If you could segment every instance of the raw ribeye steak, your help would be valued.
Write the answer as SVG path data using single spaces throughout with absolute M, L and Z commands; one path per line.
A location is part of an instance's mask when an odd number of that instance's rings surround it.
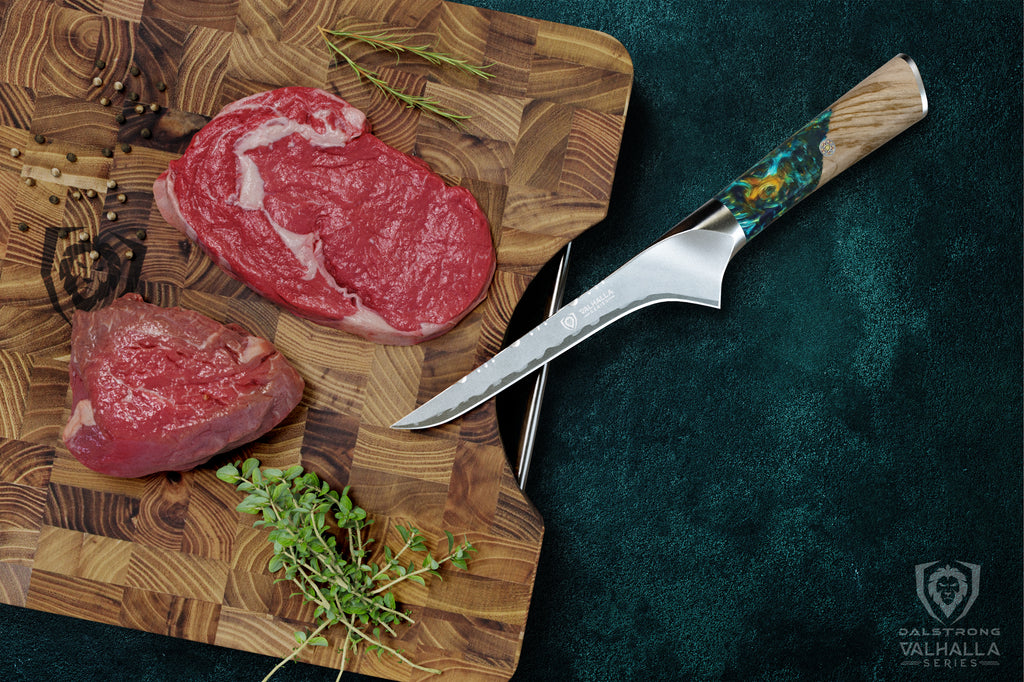
M 194 136 L 188 150 L 155 181 L 154 194 L 163 218 L 195 240 L 219 266 L 260 294 L 296 315 L 382 343 L 408 345 L 438 336 L 452 327 L 484 298 L 496 265 L 488 221 L 470 191 L 448 185 L 422 161 L 392 148 L 370 133 L 365 114 L 326 91 L 303 87 L 288 87 L 252 95 L 228 105 Z
M 127 294 L 107 307 L 92 312 L 76 311 L 72 321 L 70 372 L 73 408 L 62 437 L 68 449 L 85 466 L 102 473 L 120 477 L 139 477 L 158 472 L 189 470 L 223 452 L 258 438 L 279 423 L 300 402 L 305 382 L 268 340 L 251 335 L 236 324 L 223 325 L 195 311 L 147 304 L 138 294 Z

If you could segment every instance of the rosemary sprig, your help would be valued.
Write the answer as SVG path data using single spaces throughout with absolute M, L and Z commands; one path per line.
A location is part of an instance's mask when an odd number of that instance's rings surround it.
M 431 45 L 408 45 L 409 38 L 383 32 L 371 34 L 360 34 L 355 32 L 339 30 L 320 29 L 327 35 L 358 41 L 380 50 L 386 51 L 398 55 L 406 53 L 417 56 L 437 66 L 447 65 L 469 74 L 486 80 L 491 78 L 495 75 L 486 70 L 490 66 L 477 66 L 470 63 L 465 59 L 459 58 L 447 53 L 436 51 Z
M 427 45 L 408 45 L 408 39 L 383 32 L 372 34 L 361 34 L 349 31 L 335 30 L 319 27 L 323 38 L 331 51 L 339 57 L 353 69 L 359 77 L 370 83 L 386 96 L 392 97 L 409 108 L 415 108 L 442 117 L 459 126 L 470 117 L 445 109 L 437 100 L 421 95 L 410 94 L 388 83 L 378 73 L 359 64 L 345 53 L 333 38 L 353 40 L 396 55 L 409 54 L 419 57 L 436 66 L 449 66 L 485 80 L 493 77 L 486 66 L 476 66 L 463 59 L 438 51 Z
M 352 503 L 347 486 L 340 494 L 298 465 L 287 469 L 261 468 L 258 460 L 250 458 L 240 463 L 228 464 L 217 471 L 218 477 L 247 494 L 237 508 L 241 512 L 260 516 L 253 527 L 270 527 L 269 538 L 275 550 L 267 568 L 273 573 L 284 572 L 279 580 L 289 580 L 297 586 L 304 600 L 314 605 L 314 630 L 294 633 L 297 646 L 265 676 L 266 682 L 290 660 L 297 660 L 304 648 L 329 645 L 324 633 L 333 626 L 342 627 L 340 678 L 349 654 L 365 643 L 368 651 L 393 655 L 413 668 L 434 674 L 440 671 L 417 664 L 383 641 L 384 632 L 394 638 L 397 626 L 414 622 L 407 612 L 400 611 L 391 588 L 406 580 L 425 586 L 425 575 L 440 576 L 438 570 L 445 562 L 466 570 L 469 554 L 475 550 L 469 541 L 457 545 L 453 535 L 445 530 L 448 546 L 443 558 L 436 558 L 427 550 L 425 538 L 417 529 L 395 526 L 405 544 L 397 551 L 384 547 L 382 564 L 370 561 L 372 539 L 365 532 L 373 522 L 364 510 Z M 407 552 L 425 554 L 419 562 L 403 557 Z M 337 536 L 329 527 L 328 514 L 337 522 Z

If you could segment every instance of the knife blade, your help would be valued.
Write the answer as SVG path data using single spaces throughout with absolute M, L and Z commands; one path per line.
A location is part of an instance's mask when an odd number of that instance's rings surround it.
M 712 198 L 632 259 L 479 367 L 392 425 L 396 429 L 425 429 L 459 417 L 614 322 L 635 311 L 654 304 L 675 301 L 720 308 L 722 284 L 727 265 L 744 245 L 796 204 L 866 155 L 925 117 L 929 105 L 917 64 L 908 56 L 900 53 L 851 89 Z

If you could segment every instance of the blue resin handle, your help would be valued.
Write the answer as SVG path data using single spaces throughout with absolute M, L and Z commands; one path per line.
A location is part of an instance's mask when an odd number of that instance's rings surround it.
M 731 211 L 749 240 L 788 210 L 829 180 L 925 116 L 927 112 L 927 100 L 919 72 L 913 60 L 902 54 L 889 61 L 789 138 L 714 197 Z

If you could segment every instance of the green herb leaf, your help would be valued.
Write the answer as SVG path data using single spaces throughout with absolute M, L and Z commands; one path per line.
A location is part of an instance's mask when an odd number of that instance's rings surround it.
M 414 622 L 408 612 L 399 612 L 391 587 L 405 580 L 426 586 L 425 575 L 440 577 L 437 569 L 446 561 L 465 569 L 465 554 L 472 547 L 467 543 L 455 547 L 453 535 L 446 531 L 450 551 L 442 560 L 427 554 L 402 566 L 397 559 L 404 553 L 426 552 L 426 539 L 418 529 L 395 525 L 405 544 L 397 551 L 387 546 L 381 551 L 385 561 L 382 567 L 368 560 L 374 539 L 367 534 L 374 521 L 364 510 L 352 504 L 347 486 L 340 496 L 314 474 L 296 465 L 284 471 L 273 468 L 261 469 L 256 458 L 220 468 L 217 476 L 246 495 L 237 506 L 239 511 L 258 516 L 252 526 L 268 529 L 267 537 L 275 550 L 267 565 L 269 571 L 279 575 L 274 582 L 291 581 L 299 590 L 293 594 L 313 605 L 314 631 L 293 633 L 298 646 L 267 675 L 268 680 L 287 661 L 296 660 L 307 646 L 328 646 L 328 638 L 322 634 L 334 625 L 342 629 L 342 669 L 348 652 L 363 644 L 379 655 L 391 655 L 416 669 L 432 673 L 440 672 L 416 663 L 382 640 L 399 635 L 394 625 Z M 343 539 L 341 543 L 327 524 L 326 513 L 336 507 Z
M 329 30 L 320 26 L 321 34 L 330 50 L 353 70 L 359 77 L 372 85 L 385 95 L 392 98 L 410 108 L 418 109 L 446 119 L 459 126 L 470 117 L 444 109 L 438 101 L 425 96 L 410 94 L 389 84 L 376 72 L 359 65 L 340 48 L 335 39 L 352 40 L 364 43 L 377 49 L 396 54 L 410 54 L 421 58 L 437 66 L 448 66 L 485 80 L 494 76 L 488 70 L 489 66 L 477 66 L 470 64 L 467 60 L 437 51 L 427 45 L 409 45 L 407 39 L 397 36 L 383 33 L 371 34 L 362 34 L 341 30 Z

